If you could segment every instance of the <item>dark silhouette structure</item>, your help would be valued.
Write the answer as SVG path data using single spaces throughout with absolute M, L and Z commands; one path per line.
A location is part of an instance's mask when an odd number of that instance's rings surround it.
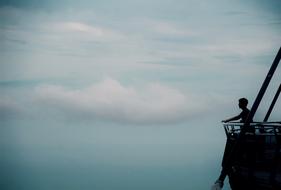
M 281 58 L 281 48 L 280 48 L 263 83 L 250 111 L 247 111 L 245 108 L 246 101 L 244 102 L 242 108 L 239 106 L 242 110 L 241 114 L 232 118 L 223 121 L 226 134 L 227 140 L 222 162 L 222 170 L 218 179 L 214 184 L 213 189 L 222 189 L 225 178 L 228 176 L 230 185 L 233 190 L 281 190 L 281 121 L 273 122 L 269 122 L 267 121 L 269 117 L 281 90 L 281 84 L 279 87 L 267 113 L 263 121 L 264 122 L 251 122 L 256 112 L 268 86 Z M 240 119 L 240 117 L 242 122 L 238 123 L 232 123 L 228 121 Z M 245 112 L 243 116 L 243 107 Z

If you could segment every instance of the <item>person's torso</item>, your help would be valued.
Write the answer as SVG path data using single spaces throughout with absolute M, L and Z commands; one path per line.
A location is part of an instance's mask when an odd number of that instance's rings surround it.
M 248 109 L 244 109 L 241 113 L 241 122 L 244 122 L 244 124 L 250 112 Z M 252 122 L 252 121 L 253 120 L 249 121 Z

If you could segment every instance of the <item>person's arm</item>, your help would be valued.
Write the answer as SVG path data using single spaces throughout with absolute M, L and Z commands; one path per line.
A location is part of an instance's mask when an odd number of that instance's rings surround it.
M 232 121 L 237 120 L 241 118 L 241 114 L 239 115 L 238 115 L 234 117 L 224 120 L 221 121 L 224 122 L 224 123 Z

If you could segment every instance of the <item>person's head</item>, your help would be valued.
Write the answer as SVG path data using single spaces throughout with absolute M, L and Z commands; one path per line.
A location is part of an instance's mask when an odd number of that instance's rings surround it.
M 239 101 L 239 108 L 241 108 L 242 109 L 247 107 L 248 101 L 246 98 L 240 98 Z

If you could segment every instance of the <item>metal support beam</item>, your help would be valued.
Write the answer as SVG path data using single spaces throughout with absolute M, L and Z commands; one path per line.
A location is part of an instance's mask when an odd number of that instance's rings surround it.
M 249 126 L 250 122 L 253 118 L 263 97 L 270 82 L 278 65 L 281 58 L 281 47 L 280 47 L 278 52 L 275 58 L 267 75 L 257 96 L 254 102 L 248 117 L 245 122 L 244 127 Z
M 281 91 L 281 84 L 280 84 L 278 89 L 273 99 L 271 104 L 265 117 L 263 121 L 263 122 L 267 122 L 269 117 L 270 117 L 270 115 L 273 109 L 278 98 Z

